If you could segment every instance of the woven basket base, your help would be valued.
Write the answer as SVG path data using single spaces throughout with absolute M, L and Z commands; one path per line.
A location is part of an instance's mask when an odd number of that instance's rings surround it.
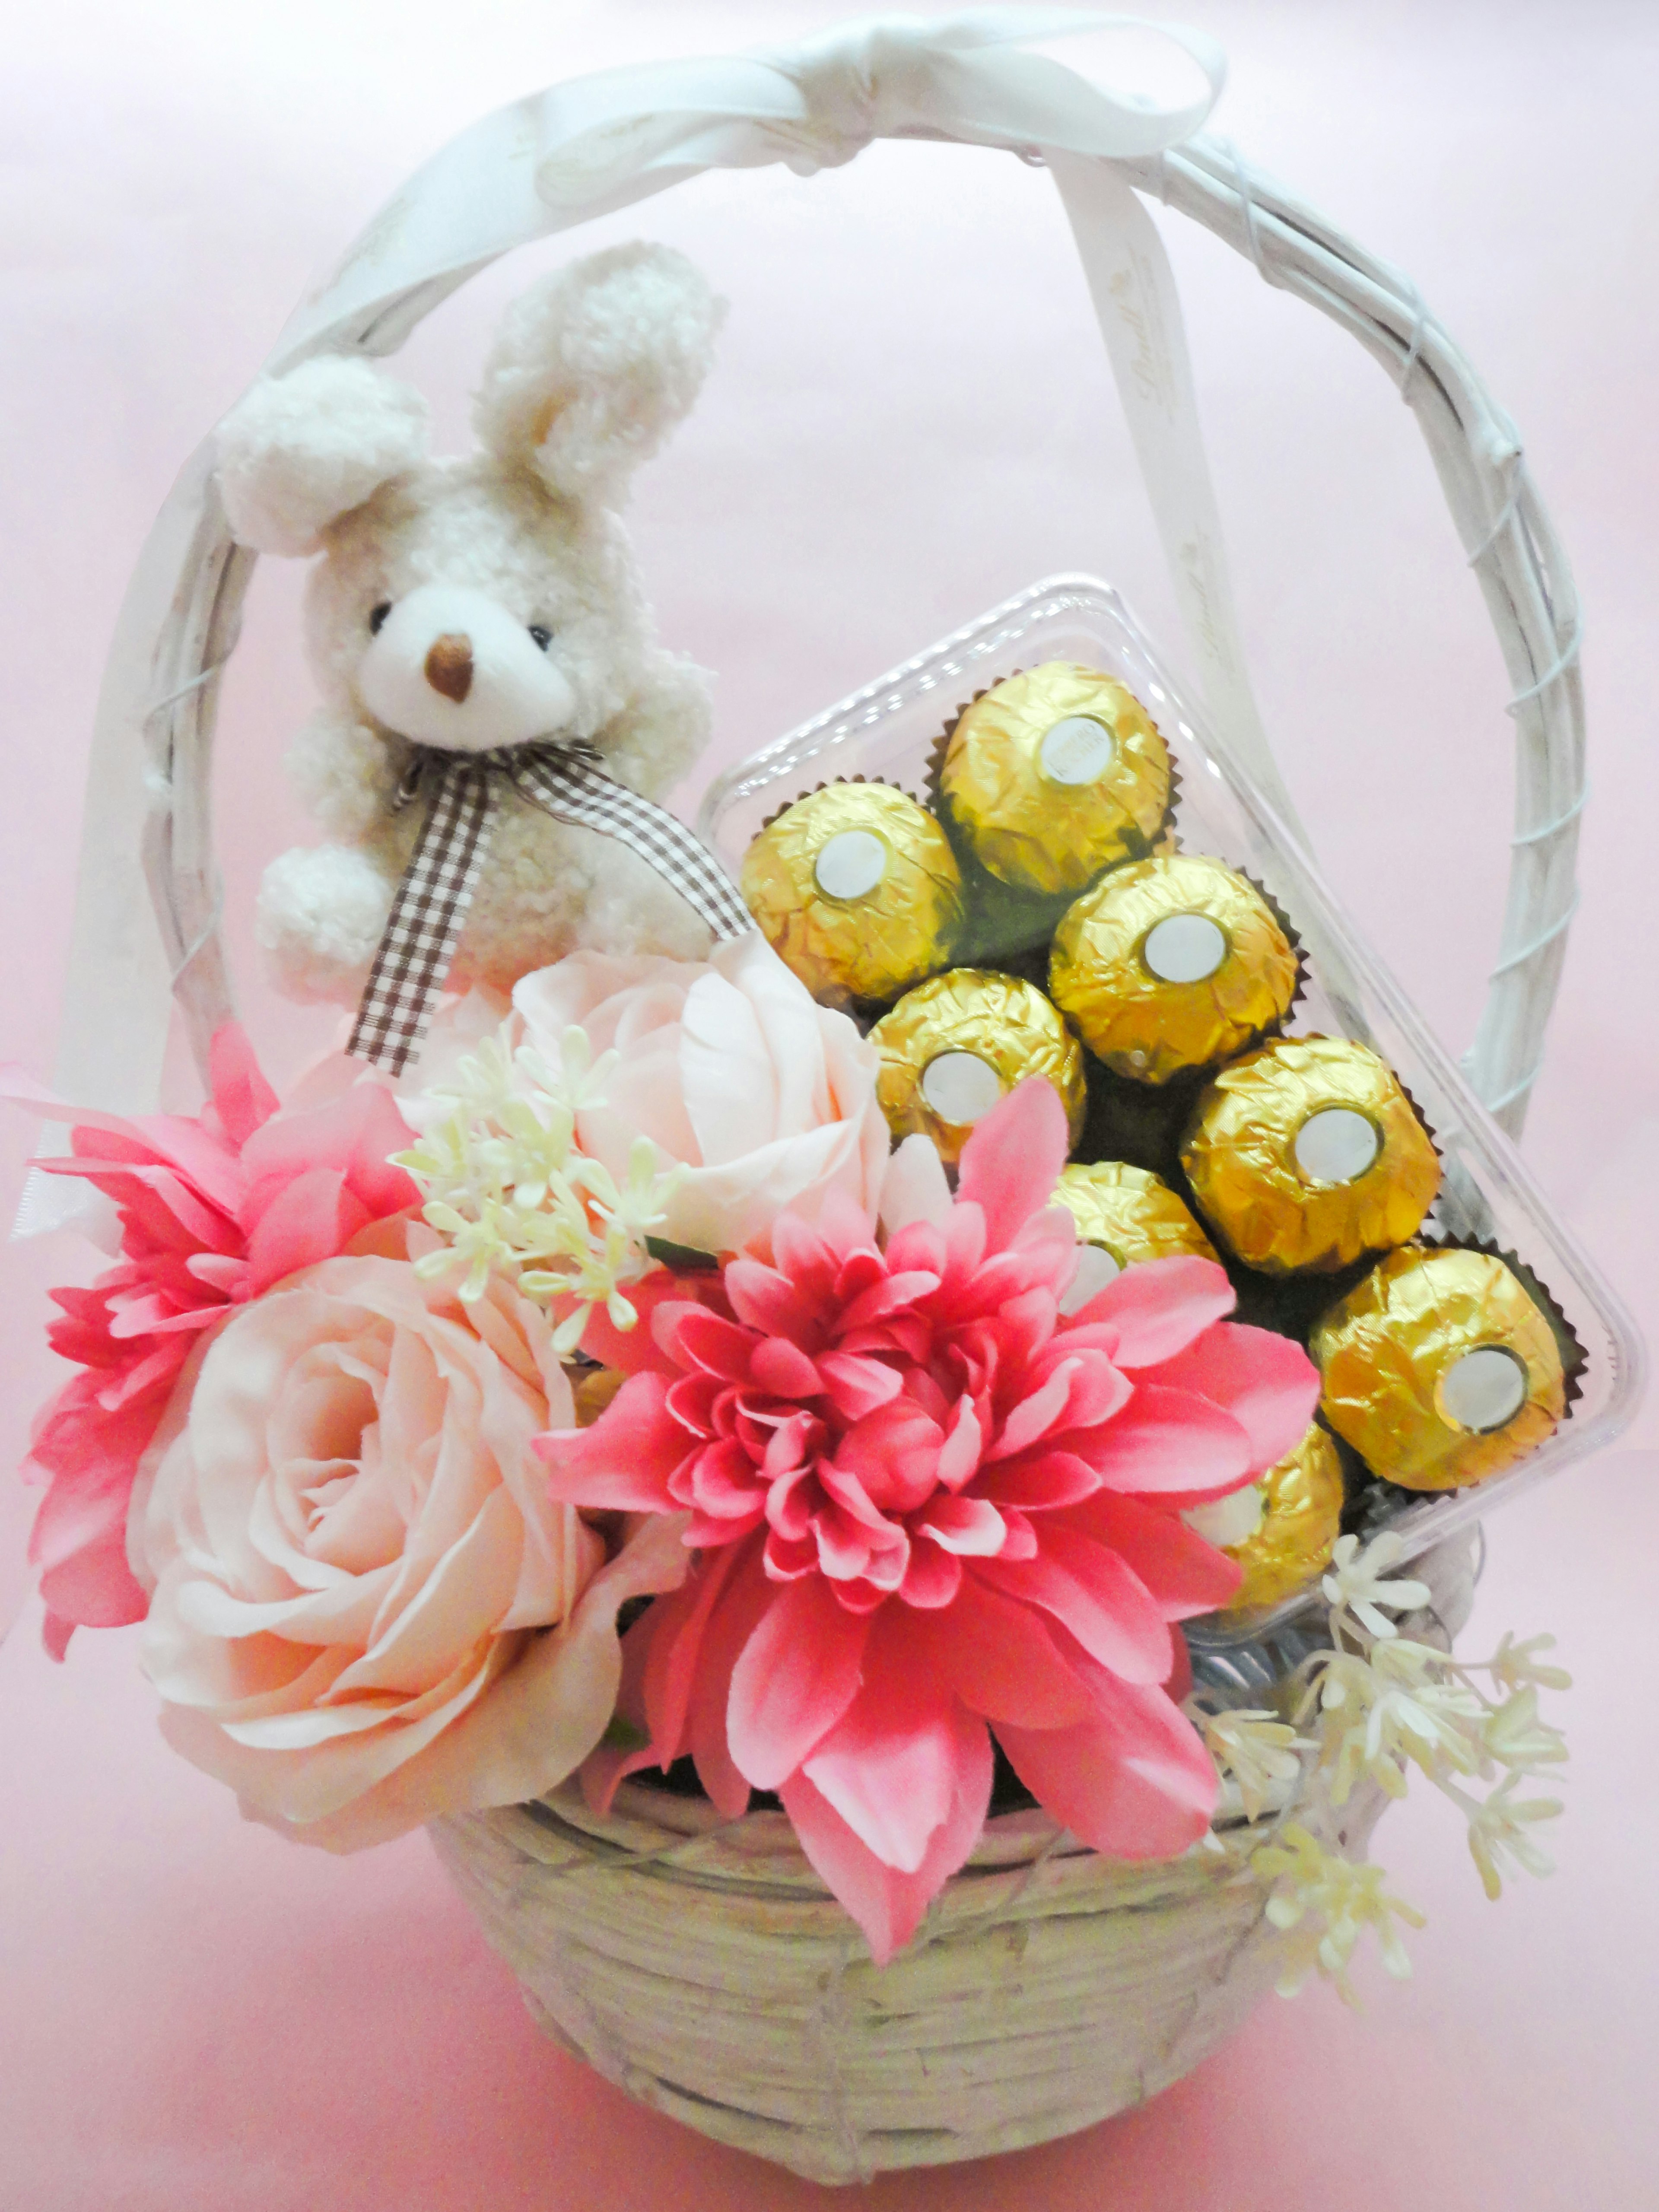
M 757 2154 L 817 2182 L 849 2183 L 885 2170 L 950 2162 L 1025 2147 L 1079 2130 L 1142 2101 L 1188 2071 L 1234 2032 L 1275 1978 L 1279 1953 L 1260 1887 L 1202 1849 L 1168 1863 L 1137 1866 L 1097 1857 L 1035 1810 L 991 1820 L 966 1867 L 947 1884 L 912 1944 L 883 1969 L 873 1966 L 860 1932 L 805 1860 L 785 1815 L 759 1811 L 727 1823 L 708 1805 L 625 1784 L 609 1816 L 594 1815 L 569 1784 L 544 1800 L 434 1822 L 434 1843 L 546 2033 L 639 2100 L 720 2142 Z M 1466 1618 L 1472 1587 L 1469 1547 L 1462 1539 L 1413 1566 L 1434 1588 L 1434 1610 L 1402 1626 L 1448 1638 Z M 1386 1799 L 1375 1790 L 1354 1793 L 1339 1836 L 1350 1857 L 1361 1855 Z
M 433 1839 L 494 1946 L 515 1969 L 538 2025 L 634 2097 L 708 2136 L 822 2182 L 854 2182 L 884 2170 L 956 2160 L 1023 2147 L 1071 2132 L 1141 2101 L 1183 2074 L 1234 2031 L 1274 1978 L 1275 1950 L 1255 1884 L 1229 1885 L 1219 1862 L 1201 1855 L 1144 1869 L 1097 1858 L 1032 1814 L 993 1820 L 970 1865 L 950 1884 L 915 1943 L 884 1969 L 872 1966 L 855 1928 L 805 1865 L 781 1815 L 761 1814 L 722 1827 L 704 1806 L 680 1804 L 633 1789 L 610 1820 L 594 1819 L 569 1790 L 538 1807 L 509 1808 L 434 1823 Z M 1355 1802 L 1344 1841 L 1358 1851 L 1381 1805 Z

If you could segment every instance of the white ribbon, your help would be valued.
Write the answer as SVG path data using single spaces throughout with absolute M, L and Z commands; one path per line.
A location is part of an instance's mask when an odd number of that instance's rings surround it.
M 1205 121 L 1225 78 L 1222 50 L 1199 32 L 1066 9 L 993 8 L 943 18 L 899 16 L 854 21 L 787 48 L 615 70 L 559 85 L 484 118 L 447 146 L 388 204 L 284 329 L 265 368 L 275 373 L 320 349 L 385 354 L 465 277 L 516 246 L 629 205 L 706 169 L 783 163 L 801 175 L 847 162 L 878 137 L 930 138 L 1000 148 L 1047 162 L 1055 176 L 1083 259 L 1217 734 L 1290 814 L 1245 672 L 1172 274 L 1158 232 L 1114 162 L 1146 157 L 1187 139 Z M 153 1107 L 159 1090 L 168 1019 L 167 963 L 151 957 L 138 831 L 147 805 L 165 818 L 172 804 L 172 701 L 199 674 L 199 659 L 180 676 L 181 609 L 204 560 L 228 543 L 210 472 L 199 453 L 184 472 L 140 560 L 117 633 L 94 734 L 58 1086 L 59 1095 L 128 1112 Z M 1198 66 L 1203 88 L 1171 106 L 1127 94 L 1038 48 L 1060 40 L 1079 60 L 1089 36 L 1129 29 L 1170 42 Z M 191 930 L 191 966 L 212 937 L 210 920 Z

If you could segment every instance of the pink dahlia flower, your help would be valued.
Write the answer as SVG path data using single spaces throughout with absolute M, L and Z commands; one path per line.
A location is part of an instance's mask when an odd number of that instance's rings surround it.
M 161 1115 L 130 1119 L 64 1108 L 15 1070 L 3 1071 L 0 1096 L 74 1121 L 70 1154 L 37 1162 L 43 1172 L 82 1178 L 114 1203 L 121 1229 L 120 1262 L 89 1285 L 52 1291 L 62 1315 L 48 1332 L 54 1350 L 82 1368 L 36 1418 L 30 1463 L 49 1486 L 33 1523 L 29 1555 L 40 1571 L 48 1649 L 61 1658 L 76 1626 L 112 1626 L 144 1618 L 148 1599 L 127 1564 L 127 1511 L 137 1470 L 193 1346 L 234 1310 L 296 1270 L 341 1253 L 370 1224 L 419 1204 L 416 1185 L 387 1158 L 413 1140 L 388 1091 L 363 1083 L 319 1110 L 281 1114 L 240 1028 L 228 1025 L 213 1040 L 211 1101 L 199 1118 Z
M 592 1430 L 539 1439 L 556 1498 L 587 1506 L 691 1514 L 686 1538 L 702 1555 L 683 1589 L 654 1603 L 629 1634 L 623 1711 L 649 1731 L 648 1750 L 596 1753 L 586 1778 L 600 1802 L 629 1768 L 691 1753 L 711 1800 L 735 1817 L 754 1788 L 777 1790 L 811 1862 L 862 1926 L 878 1961 L 898 1949 L 979 1837 L 993 1784 L 992 1734 L 1036 1799 L 1086 1844 L 1118 1857 L 1175 1856 L 1204 1832 L 1217 1795 L 1213 1765 L 1169 1691 L 1185 1656 L 1170 1624 L 1226 1601 L 1239 1571 L 1181 1521 L 1182 1509 L 1228 1494 L 1280 1459 L 1306 1432 L 1318 1391 L 1312 1364 L 1290 1340 L 1223 1322 L 1234 1294 L 1219 1266 L 1184 1257 L 1132 1267 L 1070 1317 L 1058 1310 L 1076 1262 L 1071 1218 L 1047 1204 L 1067 1149 L 1065 1115 L 1054 1091 L 1033 1079 L 988 1115 L 965 1149 L 954 1203 L 932 1146 L 913 1138 L 895 1154 L 884 1194 L 884 1247 L 869 1215 L 842 1198 L 811 1224 L 780 1215 L 767 1254 L 657 1293 L 646 1327 L 621 1336 L 599 1320 L 588 1347 L 634 1372 Z

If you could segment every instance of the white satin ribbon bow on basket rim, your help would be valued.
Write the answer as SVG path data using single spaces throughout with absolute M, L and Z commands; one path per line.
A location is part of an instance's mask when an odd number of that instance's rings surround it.
M 1517 434 L 1412 286 L 1218 142 L 1199 135 L 1225 79 L 1222 50 L 1202 33 L 1127 16 L 1036 7 L 860 19 L 788 46 L 612 70 L 548 88 L 483 118 L 438 152 L 380 211 L 281 333 L 266 374 L 323 351 L 386 354 L 465 278 L 515 246 L 621 209 L 706 170 L 784 164 L 802 175 L 845 163 L 878 138 L 932 139 L 1012 151 L 1053 173 L 1077 243 L 1167 556 L 1211 730 L 1294 833 L 1297 826 L 1250 692 L 1170 262 L 1139 191 L 1194 217 L 1356 336 L 1391 374 L 1419 421 L 1512 676 L 1517 744 L 1516 816 L 1503 946 L 1468 1066 L 1476 1091 L 1516 1131 L 1539 1060 L 1572 908 L 1577 817 L 1584 796 L 1577 607 L 1565 558 L 1526 471 Z M 232 649 L 254 556 L 231 543 L 216 492 L 210 440 L 188 462 L 139 559 L 112 648 L 94 731 L 57 1089 L 80 1104 L 131 1112 L 155 1107 L 174 1001 L 198 1059 L 234 1006 L 222 945 L 209 805 L 210 750 L 220 672 Z M 1121 90 L 1086 67 L 1122 32 L 1158 41 L 1193 88 L 1165 104 Z M 19 1227 L 52 1225 L 51 1180 L 32 1177 Z

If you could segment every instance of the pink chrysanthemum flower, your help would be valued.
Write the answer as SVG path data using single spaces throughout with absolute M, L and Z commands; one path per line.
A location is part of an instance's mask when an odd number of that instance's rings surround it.
M 1037 1800 L 1083 1840 L 1111 1856 L 1154 1859 L 1176 1855 L 1204 1832 L 1218 1790 L 1212 1763 L 1168 1690 L 1185 1655 L 1170 1624 L 1226 1601 L 1238 1570 L 1182 1522 L 1182 1510 L 1237 1489 L 1292 1449 L 1312 1419 L 1318 1378 L 1303 1351 L 1285 1338 L 1222 1322 L 1234 1293 L 1218 1265 L 1186 1257 L 1133 1267 L 1072 1316 L 1058 1311 L 1076 1262 L 1071 1218 L 1048 1205 L 1067 1148 L 1064 1113 L 1052 1088 L 1033 1079 L 988 1114 L 965 1149 L 954 1202 L 932 1145 L 913 1138 L 894 1155 L 878 1225 L 850 1201 L 828 1204 L 814 1226 L 785 1212 L 773 1224 L 769 1258 L 736 1257 L 718 1275 L 665 1286 L 643 1327 L 624 1337 L 600 1324 L 589 1348 L 634 1371 L 592 1429 L 539 1439 L 556 1498 L 577 1504 L 690 1515 L 685 1540 L 702 1554 L 683 1590 L 657 1601 L 629 1634 L 623 1711 L 649 1730 L 648 1751 L 596 1753 L 586 1778 L 601 1802 L 629 1768 L 691 1753 L 714 1803 L 735 1817 L 754 1788 L 777 1790 L 810 1860 L 863 1927 L 878 1960 L 898 1949 L 979 1837 L 993 1784 L 992 1733 Z
M 40 1571 L 47 1649 L 61 1658 L 76 1626 L 109 1626 L 143 1619 L 149 1601 L 127 1563 L 127 1511 L 137 1468 L 192 1348 L 236 1308 L 300 1268 L 342 1252 L 366 1226 L 420 1203 L 415 1183 L 387 1158 L 413 1138 L 387 1091 L 361 1084 L 324 1107 L 283 1114 L 240 1027 L 231 1024 L 212 1040 L 212 1099 L 200 1116 L 120 1117 L 63 1107 L 15 1068 L 0 1069 L 0 1097 L 72 1121 L 71 1153 L 37 1163 L 44 1172 L 81 1178 L 113 1201 L 120 1224 L 120 1260 L 90 1285 L 52 1291 L 63 1316 L 48 1330 L 52 1348 L 82 1369 L 40 1413 L 31 1437 L 31 1465 L 50 1484 L 31 1532 L 30 1559 Z

